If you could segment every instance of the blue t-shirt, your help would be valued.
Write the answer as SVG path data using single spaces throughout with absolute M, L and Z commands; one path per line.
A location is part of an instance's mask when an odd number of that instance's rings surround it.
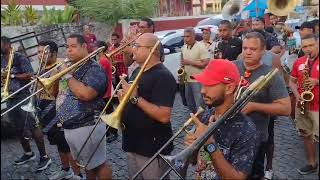
M 257 139 L 256 138 L 256 129 L 255 125 L 250 118 L 239 112 L 238 114 L 222 123 L 215 131 L 213 135 L 216 142 L 220 150 L 223 154 L 225 159 L 237 170 L 242 172 L 246 174 L 250 174 L 252 169 L 254 159 L 256 150 Z M 196 177 L 200 179 L 220 179 L 218 175 L 213 166 L 210 154 L 205 151 L 203 147 L 201 147 L 198 154 L 196 173 Z M 201 123 L 208 124 L 209 117 L 214 114 L 214 108 L 206 109 L 206 110 L 201 117 Z
M 63 127 L 66 129 L 71 129 L 79 127 L 83 124 L 94 120 L 94 115 L 98 113 L 103 109 L 104 103 L 102 97 L 107 87 L 107 81 L 104 70 L 97 63 L 92 60 L 90 60 L 78 69 L 73 73 L 73 77 L 83 83 L 87 86 L 92 88 L 98 92 L 98 96 L 94 99 L 90 101 L 82 101 L 75 97 L 72 92 L 69 88 L 67 83 L 64 79 L 59 82 L 59 93 L 57 97 L 56 106 L 57 114 L 55 118 L 59 119 L 59 121 L 63 122 Z

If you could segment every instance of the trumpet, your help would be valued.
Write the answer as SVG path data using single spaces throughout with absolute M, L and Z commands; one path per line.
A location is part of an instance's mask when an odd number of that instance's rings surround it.
M 10 78 L 13 62 L 14 55 L 14 51 L 13 48 L 12 48 L 9 53 L 8 63 L 7 67 L 6 78 L 5 80 L 3 92 L 1 92 L 1 99 L 6 98 L 9 96 L 9 88 Z
M 181 174 L 189 159 L 193 154 L 199 150 L 212 135 L 216 130 L 223 122 L 232 118 L 241 111 L 241 110 L 251 99 L 254 96 L 266 86 L 275 75 L 278 71 L 278 69 L 274 69 L 265 75 L 261 76 L 248 87 L 235 102 L 221 117 L 209 126 L 207 131 L 198 138 L 188 147 L 176 155 L 172 156 L 164 156 L 160 154 L 156 154 L 168 164 L 171 169 L 168 169 L 160 179 L 162 179 L 168 175 L 173 170 L 179 178 L 184 179 Z M 144 170 L 142 169 L 138 172 L 140 173 Z M 138 174 L 134 176 L 136 178 Z

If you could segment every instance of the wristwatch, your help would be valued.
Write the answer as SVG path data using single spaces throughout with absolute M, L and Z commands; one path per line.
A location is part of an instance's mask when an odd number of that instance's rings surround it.
M 11 79 L 15 78 L 15 76 L 16 75 L 12 74 L 10 76 Z
M 218 145 L 215 143 L 211 143 L 207 145 L 204 147 L 204 150 L 210 154 L 211 154 L 218 150 Z
M 130 98 L 130 102 L 133 104 L 137 104 L 138 102 L 139 97 L 135 96 Z

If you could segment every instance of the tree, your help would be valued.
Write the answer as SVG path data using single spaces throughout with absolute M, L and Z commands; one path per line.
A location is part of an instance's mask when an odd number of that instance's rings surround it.
M 95 19 L 96 21 L 114 25 L 121 19 L 135 19 L 147 16 L 150 17 L 154 15 L 156 8 L 158 8 L 158 1 L 154 0 L 73 0 L 68 2 L 77 8 L 79 12 L 82 17 L 90 17 Z

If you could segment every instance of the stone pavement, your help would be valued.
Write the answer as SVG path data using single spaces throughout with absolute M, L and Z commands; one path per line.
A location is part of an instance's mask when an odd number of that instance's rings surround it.
M 275 123 L 275 151 L 273 165 L 275 173 L 274 179 L 318 179 L 316 172 L 310 175 L 303 176 L 297 173 L 296 168 L 300 167 L 306 163 L 302 140 L 298 136 L 294 128 L 293 122 L 287 118 L 279 118 Z M 32 161 L 23 165 L 17 166 L 13 164 L 14 159 L 22 155 L 22 148 L 16 139 L 1 140 L 1 179 L 47 179 L 52 173 L 60 168 L 60 162 L 57 151 L 55 146 L 50 145 L 46 139 L 47 149 L 53 162 L 47 169 L 41 172 L 34 172 L 39 159 L 35 144 L 32 140 L 32 149 L 37 153 L 37 161 Z M 108 162 L 112 166 L 114 179 L 128 179 L 126 160 L 126 156 L 121 147 L 121 136 L 117 140 L 107 146 Z M 180 128 L 182 123 L 188 118 L 188 110 L 182 106 L 180 97 L 177 93 L 172 115 L 172 122 L 174 133 Z M 181 135 L 174 141 L 175 147 L 173 154 L 181 151 L 184 147 L 183 142 L 183 135 Z M 194 167 L 189 167 L 187 178 L 190 179 L 194 179 L 193 177 Z

